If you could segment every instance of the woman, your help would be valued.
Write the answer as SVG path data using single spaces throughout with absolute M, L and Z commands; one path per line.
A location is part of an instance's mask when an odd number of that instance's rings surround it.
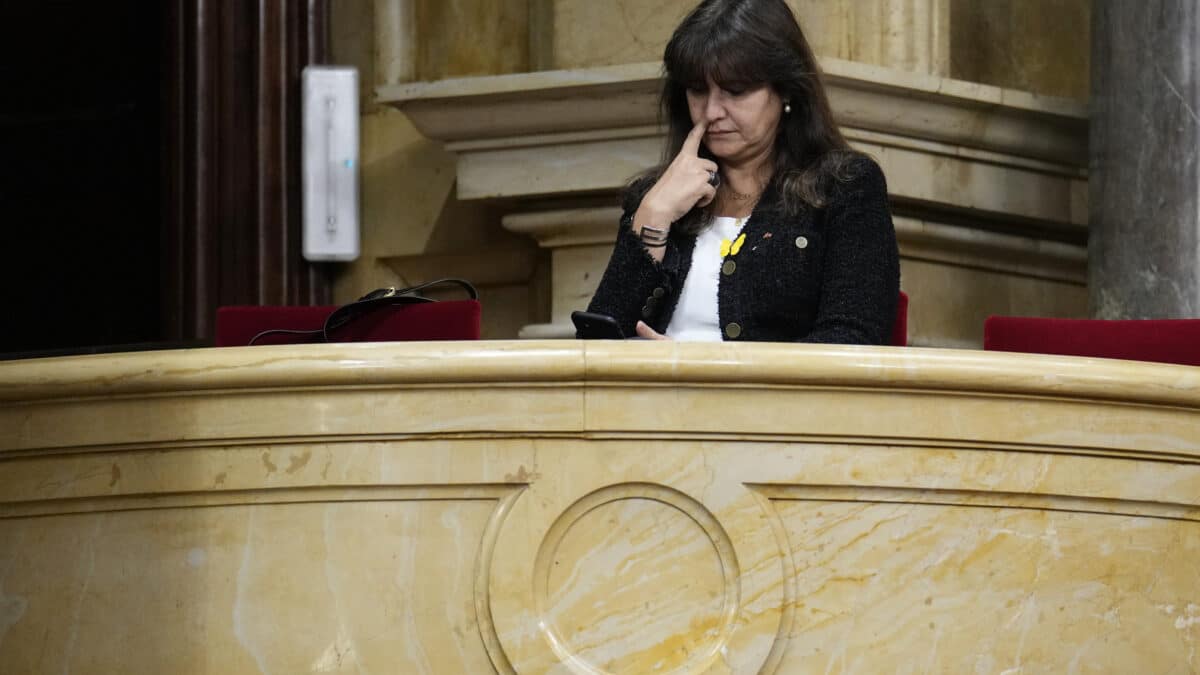
M 785 0 L 705 0 L 682 21 L 665 49 L 662 106 L 669 127 L 667 162 L 634 180 L 624 193 L 624 212 L 615 249 L 588 311 L 613 316 L 626 334 L 655 339 L 789 341 L 860 344 L 885 344 L 894 321 L 899 290 L 898 253 L 883 174 L 872 160 L 850 149 L 835 125 L 813 54 Z

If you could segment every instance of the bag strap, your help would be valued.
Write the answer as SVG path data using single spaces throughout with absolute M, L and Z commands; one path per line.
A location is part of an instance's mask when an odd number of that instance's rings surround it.
M 419 291 L 443 285 L 455 285 L 466 291 L 471 300 L 478 300 L 477 290 L 466 280 L 455 278 L 444 278 L 401 289 L 390 287 L 374 290 L 355 301 L 338 307 L 328 316 L 321 329 L 308 331 L 283 329 L 274 329 L 263 331 L 253 337 L 248 344 L 253 346 L 256 341 L 268 335 L 282 334 L 315 336 L 320 335 L 325 342 L 329 342 L 330 332 L 344 326 L 360 316 L 379 307 L 387 305 L 403 305 L 435 302 L 434 300 L 418 294 Z
M 457 285 L 467 292 L 471 300 L 478 300 L 478 294 L 475 288 L 467 281 L 455 278 L 444 278 L 402 289 L 391 287 L 379 289 L 365 295 L 357 301 L 341 306 L 329 315 L 321 332 L 325 341 L 329 342 L 329 333 L 345 325 L 359 316 L 380 306 L 389 305 L 412 304 L 434 302 L 433 300 L 418 294 L 418 292 L 441 285 Z

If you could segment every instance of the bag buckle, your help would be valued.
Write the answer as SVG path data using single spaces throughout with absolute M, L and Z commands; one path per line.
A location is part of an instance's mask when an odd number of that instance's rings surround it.
M 359 298 L 358 301 L 364 301 L 392 297 L 398 294 L 398 289 L 394 287 L 387 287 L 374 290 Z

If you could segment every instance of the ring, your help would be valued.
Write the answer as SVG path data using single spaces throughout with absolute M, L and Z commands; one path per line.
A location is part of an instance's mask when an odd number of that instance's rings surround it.
M 720 174 L 715 171 L 708 171 L 709 177 L 708 182 L 711 186 L 715 188 L 719 186 L 721 182 Z

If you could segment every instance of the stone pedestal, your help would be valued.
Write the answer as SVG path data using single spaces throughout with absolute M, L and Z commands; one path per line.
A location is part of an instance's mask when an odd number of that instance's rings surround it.
M 1135 3 L 1118 0 L 1097 0 L 1093 10 L 1090 233 L 1089 291 L 1092 316 L 1113 319 L 1200 317 L 1200 161 L 1200 79 L 1196 61 L 1200 56 L 1200 9 L 1193 0 L 1150 0 Z
M 522 327 L 518 337 L 534 339 L 575 337 L 575 330 L 570 318 L 571 311 L 586 309 L 614 247 L 621 211 L 617 206 L 515 213 L 504 217 L 502 223 L 507 230 L 533 237 L 540 247 L 550 250 L 551 276 L 551 322 L 547 324 L 533 324 Z

